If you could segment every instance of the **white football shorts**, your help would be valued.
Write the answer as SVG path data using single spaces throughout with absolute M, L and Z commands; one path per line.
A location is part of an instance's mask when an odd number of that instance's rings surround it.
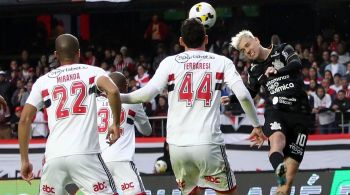
M 82 154 L 80 155 L 73 155 L 61 157 L 54 158 L 49 160 L 45 162 L 41 179 L 40 188 L 40 195 L 50 195 L 54 194 L 61 195 L 66 194 L 65 186 L 70 183 L 75 183 L 84 194 L 93 194 L 106 195 L 117 194 L 117 190 L 112 177 L 100 154 Z
M 236 187 L 236 180 L 228 162 L 224 145 L 211 145 L 182 146 L 169 145 L 170 158 L 178 186 L 182 193 L 186 195 L 190 193 L 197 188 L 207 188 L 212 189 L 216 191 L 223 192 L 234 190 Z
M 135 165 L 132 161 L 123 161 L 119 162 L 117 161 L 113 161 L 111 162 L 106 162 L 106 164 L 112 175 L 114 179 L 116 185 L 118 189 L 122 191 L 123 195 L 145 195 L 145 189 L 143 183 Z

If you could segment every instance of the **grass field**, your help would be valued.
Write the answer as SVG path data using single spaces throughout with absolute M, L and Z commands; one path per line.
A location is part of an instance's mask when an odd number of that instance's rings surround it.
M 30 185 L 26 182 L 22 180 L 0 180 L 0 195 L 37 195 L 39 192 L 39 188 L 40 180 L 38 179 L 34 180 L 32 180 L 32 184 Z M 78 195 L 82 195 L 84 194 L 80 192 L 76 194 Z
M 3 195 L 37 195 L 39 191 L 39 188 L 40 180 L 33 180 L 31 185 L 30 185 L 26 182 L 22 180 L 5 180 L 7 181 L 2 180 L 2 182 L 0 179 L 0 194 Z

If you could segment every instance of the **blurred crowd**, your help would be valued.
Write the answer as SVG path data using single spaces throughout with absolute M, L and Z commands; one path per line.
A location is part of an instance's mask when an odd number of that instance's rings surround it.
M 312 133 L 319 133 L 323 134 L 348 132 L 349 123 L 350 95 L 350 56 L 348 48 L 349 40 L 343 40 L 340 33 L 335 32 L 330 34 L 320 34 L 315 37 L 312 44 L 296 43 L 289 43 L 294 47 L 302 62 L 303 67 L 302 71 L 304 87 L 309 96 L 315 125 L 311 129 Z M 102 67 L 106 72 L 120 71 L 128 78 L 129 86 L 129 91 L 133 91 L 146 85 L 158 67 L 160 62 L 169 55 L 176 55 L 184 50 L 177 42 L 177 37 L 172 38 L 169 42 L 169 29 L 165 23 L 159 20 L 158 16 L 154 15 L 144 34 L 144 38 L 149 50 L 142 53 L 132 53 L 133 49 L 125 45 L 117 46 L 113 48 L 104 48 L 95 43 L 91 43 L 82 48 L 80 61 L 85 64 Z M 31 56 L 31 51 L 24 50 L 19 54 L 13 56 L 18 56 L 0 65 L 0 94 L 7 100 L 7 105 L 0 105 L 0 139 L 9 139 L 17 136 L 17 126 L 20 114 L 33 85 L 37 78 L 47 73 L 59 65 L 51 50 L 43 54 L 38 54 Z M 247 82 L 247 70 L 250 66 L 250 62 L 241 55 L 241 53 L 230 46 L 228 41 L 218 39 L 212 41 L 208 46 L 208 51 L 223 55 L 231 59 L 234 63 L 243 80 Z M 165 91 L 150 102 L 143 105 L 148 116 L 167 116 L 167 91 Z M 47 137 L 48 129 L 46 125 L 47 117 L 45 110 L 40 110 L 36 115 L 32 129 L 32 137 Z M 258 95 L 255 99 L 256 106 L 260 114 L 264 114 L 264 95 Z M 166 122 L 158 120 L 152 123 L 154 131 L 158 132 L 165 129 Z M 229 107 L 223 107 L 222 114 L 229 116 L 240 113 Z M 271 38 L 271 44 L 277 44 L 282 43 L 278 36 L 274 34 Z M 223 90 L 224 96 L 230 93 Z

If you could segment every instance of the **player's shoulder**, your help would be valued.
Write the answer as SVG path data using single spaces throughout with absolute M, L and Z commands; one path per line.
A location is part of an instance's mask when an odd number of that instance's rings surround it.
M 215 61 L 222 61 L 224 65 L 225 63 L 225 65 L 228 64 L 233 64 L 233 61 L 227 57 L 226 56 L 213 53 L 209 52 L 206 52 L 210 57 L 211 58 Z
M 105 72 L 102 68 L 95 66 L 84 64 L 74 64 L 74 66 L 80 69 L 85 70 L 96 73 L 101 72 Z
M 195 51 L 191 50 L 189 51 L 185 51 L 175 55 L 170 56 L 164 59 L 166 60 L 166 59 L 178 62 L 179 63 L 184 63 L 188 61 L 193 59 L 210 60 L 219 60 L 221 59 L 230 60 L 224 56 L 209 52 L 205 51 Z
M 275 49 L 273 50 L 280 52 L 282 52 L 288 50 L 294 50 L 292 46 L 290 44 L 284 43 L 280 43 L 282 44 L 276 45 L 274 47 Z

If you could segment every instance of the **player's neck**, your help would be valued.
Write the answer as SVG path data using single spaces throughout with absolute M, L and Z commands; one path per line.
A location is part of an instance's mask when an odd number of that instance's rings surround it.
M 272 48 L 266 48 L 262 47 L 261 50 L 260 55 L 258 59 L 261 59 L 258 61 L 265 61 L 268 57 L 272 50 Z
M 76 64 L 76 62 L 74 61 L 62 61 L 60 62 L 61 66 L 72 65 L 72 64 Z
M 185 51 L 205 51 L 205 46 L 200 46 L 202 47 L 194 48 L 185 48 Z

